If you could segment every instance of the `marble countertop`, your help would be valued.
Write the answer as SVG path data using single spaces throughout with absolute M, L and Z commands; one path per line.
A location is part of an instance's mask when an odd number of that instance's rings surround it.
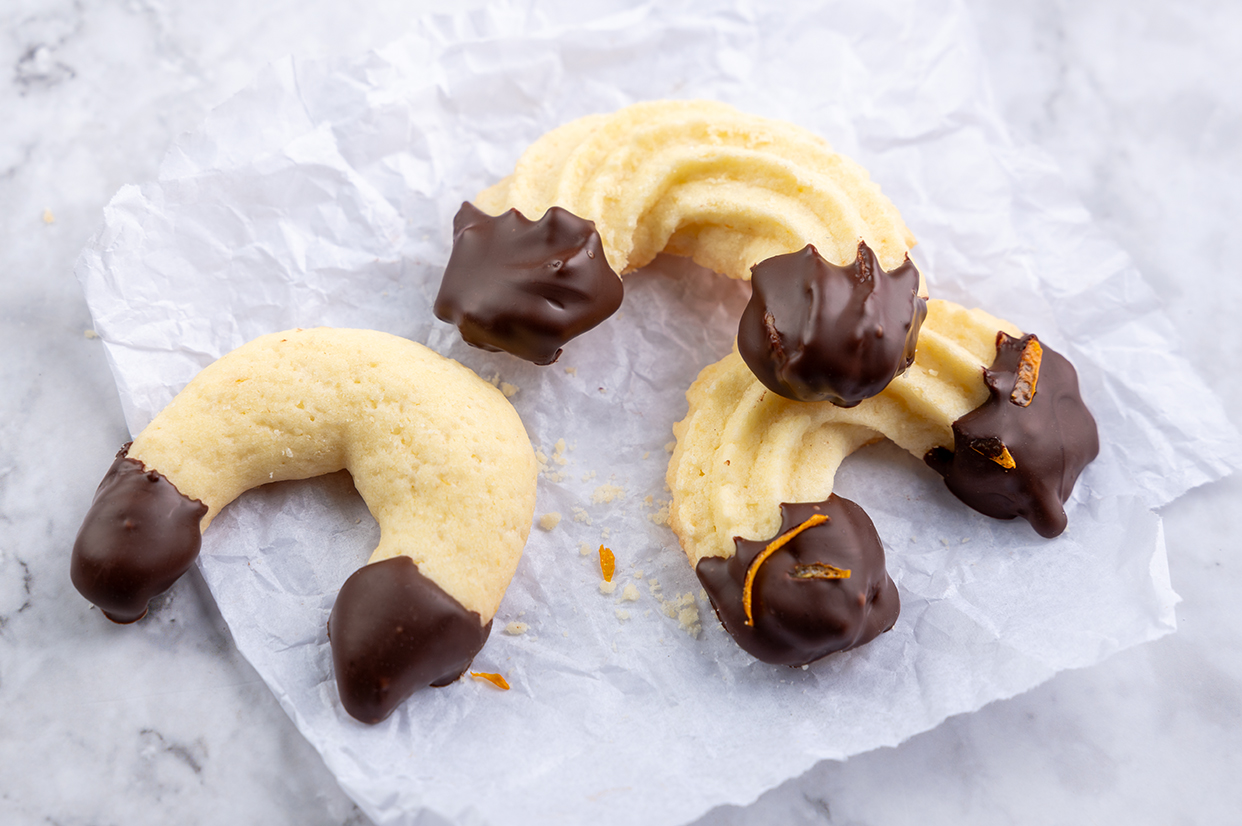
M 153 179 L 167 147 L 270 60 L 286 55 L 352 54 L 388 42 L 420 11 L 449 8 L 449 3 L 375 0 L 364 10 L 331 0 L 189 3 L 182 0 L 4 0 L 0 10 L 0 300 L 0 760 L 0 822 L 11 824 L 197 823 L 368 824 L 236 649 L 197 570 L 167 593 L 157 620 L 122 630 L 96 621 L 68 581 L 67 555 L 85 506 L 117 446 L 128 439 L 117 395 L 72 265 L 101 222 L 101 209 L 121 185 Z M 1181 596 L 1177 633 L 1082 670 L 1065 672 L 1024 695 L 954 719 L 895 747 L 825 764 L 740 808 L 709 812 L 702 824 L 795 823 L 1227 823 L 1239 817 L 1242 727 L 1242 571 L 1234 551 L 1242 523 L 1238 476 L 1194 490 L 1162 510 L 1173 585 Z M 996 103 L 1017 137 L 1049 152 L 1104 231 L 1128 252 L 1163 300 L 1189 358 L 1241 426 L 1242 332 L 1235 321 L 1242 299 L 1231 229 L 1242 208 L 1242 104 L 1231 81 L 1242 73 L 1242 6 L 1221 0 L 997 4 L 968 0 L 990 66 Z

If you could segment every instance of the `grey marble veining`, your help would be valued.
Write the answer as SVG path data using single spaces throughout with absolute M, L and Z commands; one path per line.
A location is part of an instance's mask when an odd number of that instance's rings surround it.
M 72 270 L 75 257 L 99 223 L 101 208 L 121 185 L 153 178 L 168 144 L 276 56 L 355 52 L 389 41 L 414 12 L 444 4 L 375 0 L 364 9 L 324 0 L 196 4 L 171 0 L 5 0 L 0 3 L 0 317 L 0 772 L 0 824 L 202 823 L 339 824 L 366 823 L 237 651 L 196 572 L 173 587 L 156 622 L 122 629 L 103 622 L 69 585 L 66 555 L 95 485 L 126 435 L 113 383 Z M 751 808 L 715 810 L 702 823 L 1229 823 L 1242 811 L 1237 744 L 1242 738 L 1242 571 L 1236 552 L 1242 482 L 1235 478 L 1194 491 L 1163 510 L 1174 587 L 1182 594 L 1178 633 L 945 724 L 896 747 L 825 765 L 767 794 Z M 1231 83 L 1242 67 L 1242 7 L 1224 0 L 997 4 L 969 0 L 992 71 L 996 100 L 1018 137 L 1050 151 L 1100 225 L 1127 250 L 1164 301 L 1193 363 L 1234 412 L 1241 401 L 1235 219 L 1242 211 L 1242 102 Z

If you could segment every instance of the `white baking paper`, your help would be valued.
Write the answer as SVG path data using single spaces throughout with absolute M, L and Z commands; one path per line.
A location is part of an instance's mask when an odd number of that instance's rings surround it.
M 472 679 L 418 693 L 383 725 L 365 727 L 345 715 L 338 704 L 324 625 L 339 585 L 373 548 L 378 531 L 346 475 L 259 489 L 230 506 L 206 533 L 200 565 L 239 646 L 351 796 L 378 823 L 681 824 L 720 804 L 743 804 L 819 762 L 897 743 L 942 721 L 1174 629 L 1174 603 L 1157 506 L 1238 466 L 1238 438 L 1216 400 L 1183 361 L 1155 299 L 1125 255 L 1099 234 L 1046 157 L 1012 141 L 993 110 L 969 19 L 955 0 L 757 4 L 696 0 L 580 23 L 513 3 L 470 15 L 425 20 L 392 47 L 351 59 L 276 62 L 170 152 L 157 182 L 123 188 L 106 209 L 104 228 L 82 256 L 78 272 L 113 367 L 128 423 L 136 433 L 204 365 L 259 333 L 327 324 L 382 329 L 421 341 L 518 391 L 511 397 L 546 462 L 535 514 L 560 513 L 554 529 L 536 527 L 475 669 L 505 675 L 509 692 Z M 921 462 L 888 444 L 868 448 L 845 463 L 836 487 L 874 517 L 904 604 L 897 627 L 866 647 L 797 670 L 761 665 L 742 653 L 719 626 L 663 517 L 669 496 L 663 481 L 673 423 L 686 413 L 685 390 L 700 369 L 727 353 L 749 288 L 671 258 L 628 278 L 622 312 L 568 346 L 558 364 L 544 368 L 466 347 L 429 309 L 450 247 L 450 221 L 461 202 L 509 171 L 525 144 L 567 119 L 644 99 L 710 97 L 807 126 L 868 167 L 922 240 L 915 253 L 936 295 L 984 307 L 1032 331 L 1074 360 L 1103 438 L 1100 458 L 1085 471 L 1069 506 L 1070 530 L 1048 542 L 1023 523 L 993 521 L 965 508 Z M 618 588 L 602 594 L 596 550 L 603 543 L 617 553 Z

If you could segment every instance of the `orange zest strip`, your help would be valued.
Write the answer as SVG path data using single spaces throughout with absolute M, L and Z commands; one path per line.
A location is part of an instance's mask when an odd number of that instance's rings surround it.
M 816 562 L 805 565 L 795 565 L 791 574 L 798 579 L 810 579 L 825 580 L 848 579 L 852 574 L 852 569 L 843 569 L 823 563 Z
M 742 604 L 745 616 L 745 625 L 752 628 L 754 624 L 752 609 L 754 581 L 760 566 L 774 553 L 803 531 L 829 521 L 828 516 L 821 514 L 815 514 L 799 525 L 776 538 L 761 551 L 748 567 L 743 585 Z
M 606 547 L 601 544 L 599 550 L 599 556 L 602 575 L 605 581 L 611 582 L 615 572 L 615 556 L 612 550 Z
M 1042 347 L 1037 339 L 1031 338 L 1027 343 L 1021 355 L 1016 375 L 1016 380 L 1014 388 L 1010 395 L 1011 402 L 1023 407 L 1029 406 L 1033 400 L 1036 391 L 1042 357 Z
M 470 671 L 471 676 L 477 679 L 491 683 L 498 688 L 506 691 L 510 689 L 510 686 L 503 676 L 497 673 L 491 673 Z

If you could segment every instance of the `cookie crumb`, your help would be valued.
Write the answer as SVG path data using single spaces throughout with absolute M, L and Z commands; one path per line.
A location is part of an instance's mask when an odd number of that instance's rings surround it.
M 572 506 L 571 508 L 574 514 L 574 521 L 583 523 L 589 526 L 592 524 L 592 519 L 585 509 L 577 506 Z
M 582 476 L 582 482 L 586 482 L 590 481 L 596 477 L 596 471 L 592 470 Z
M 616 582 L 601 580 L 599 583 L 599 587 L 600 593 L 609 595 L 615 592 L 617 586 Z
M 499 389 L 506 398 L 510 398 L 518 392 L 520 388 L 513 384 L 506 382 L 501 382 L 499 385 Z
M 561 520 L 561 514 L 558 512 L 549 512 L 542 515 L 539 520 L 539 527 L 546 531 L 550 531 L 556 527 Z
M 98 334 L 94 329 L 88 329 L 83 330 L 84 337 L 91 340 L 100 338 Z
M 518 621 L 511 621 L 503 629 L 504 633 L 513 636 L 523 635 L 529 629 L 529 625 L 526 623 Z
M 697 639 L 702 630 L 699 611 L 697 606 L 689 606 L 680 610 L 677 617 L 682 630 L 692 637 Z
M 579 544 L 579 552 L 581 556 L 589 556 L 592 552 L 592 548 L 586 543 L 584 542 Z
M 42 214 L 42 220 L 44 223 L 49 225 L 54 223 L 56 219 L 54 215 L 50 209 L 45 209 Z
M 642 460 L 647 460 L 650 454 L 650 451 L 645 451 L 642 455 Z
M 638 600 L 640 596 L 639 591 L 635 584 L 629 583 L 622 589 L 621 600 L 629 602 L 634 602 Z
M 615 609 L 615 614 L 618 620 L 625 621 L 630 619 L 630 613 L 626 609 Z
M 566 374 L 571 375 L 576 375 L 577 369 L 576 367 L 565 367 L 564 370 Z
M 605 504 L 613 502 L 616 499 L 625 497 L 626 493 L 624 487 L 606 483 L 597 487 L 592 496 L 592 502 L 596 504 Z
M 666 502 L 661 505 L 659 509 L 649 514 L 648 519 L 654 524 L 662 526 L 668 526 L 670 515 L 670 503 Z
M 674 450 L 676 445 L 676 441 L 672 441 L 665 444 L 664 449 L 667 453 L 671 454 Z

